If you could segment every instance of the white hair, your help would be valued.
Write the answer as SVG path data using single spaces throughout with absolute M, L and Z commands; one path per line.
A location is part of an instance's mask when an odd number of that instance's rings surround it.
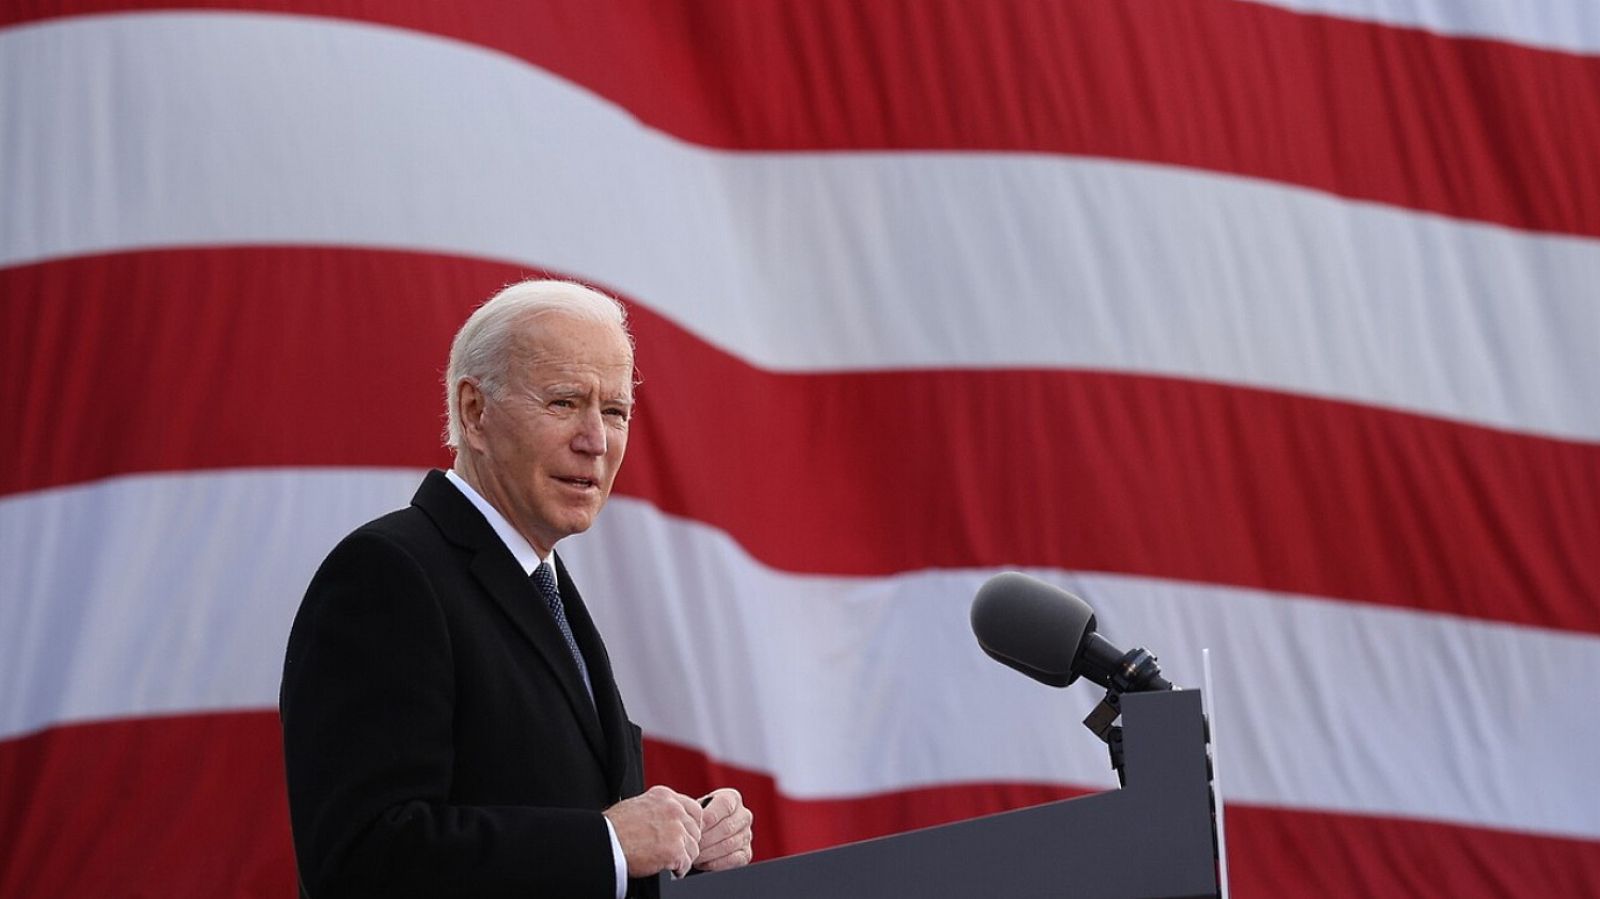
M 625 309 L 617 300 L 593 288 L 571 281 L 534 279 L 511 284 L 480 305 L 469 317 L 453 339 L 445 379 L 447 423 L 444 444 L 456 450 L 462 442 L 458 392 L 462 380 L 473 380 L 486 395 L 497 398 L 502 397 L 512 366 L 519 326 L 530 318 L 557 312 L 618 326 L 632 351 L 633 342 L 627 326 Z

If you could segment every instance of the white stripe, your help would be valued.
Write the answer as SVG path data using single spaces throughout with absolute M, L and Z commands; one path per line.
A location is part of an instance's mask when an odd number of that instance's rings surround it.
M 295 470 L 132 477 L 0 499 L 0 597 L 0 736 L 13 736 L 58 723 L 113 717 L 274 705 L 292 613 L 321 559 L 345 533 L 379 513 L 406 505 L 419 480 L 417 472 Z
M 1590 0 L 1255 0 L 1301 13 L 1315 13 L 1364 20 L 1387 25 L 1417 28 L 1448 36 L 1485 38 L 1580 53 L 1600 53 L 1600 4 Z
M 761 567 L 725 535 L 623 499 L 563 555 L 597 611 L 635 716 L 648 731 L 775 775 L 784 794 L 799 797 L 848 796 L 927 784 L 1008 780 L 1110 785 L 1104 749 L 1080 724 L 1100 692 L 1087 683 L 1062 693 L 1036 684 L 984 657 L 967 628 L 971 596 L 992 571 L 932 571 L 875 579 L 794 576 Z M 1592 686 L 1600 677 L 1600 638 L 1238 589 L 1117 576 L 1034 572 L 1077 591 L 1096 607 L 1102 633 L 1125 647 L 1148 645 L 1177 684 L 1200 684 L 1200 647 L 1217 652 L 1216 681 L 1229 713 L 1218 730 L 1231 755 L 1222 760 L 1233 801 L 1424 818 L 1600 838 L 1600 796 L 1592 750 L 1600 739 L 1600 711 L 1592 701 Z
M 1112 784 L 1103 749 L 1078 723 L 1099 696 L 1086 683 L 1063 692 L 1041 687 L 983 657 L 967 629 L 969 599 L 989 571 L 927 571 L 886 578 L 806 577 L 764 569 L 721 533 L 619 497 L 591 533 L 560 547 L 605 634 L 633 716 L 653 735 L 701 748 L 717 759 L 773 774 L 786 796 L 833 797 L 956 782 L 1041 781 L 1102 788 Z M 1039 572 L 1076 588 L 1098 608 L 1102 632 L 1119 644 L 1150 646 L 1175 682 L 1199 684 L 1199 647 L 1213 647 L 1226 717 L 1219 723 L 1230 801 L 1423 818 L 1600 839 L 1600 803 L 1591 748 L 1600 744 L 1600 712 L 1589 695 L 1600 676 L 1600 638 L 1379 608 L 1137 578 Z M 130 478 L 0 500 L 0 544 L 9 548 L 0 575 L 1 734 L 13 735 L 71 719 L 274 705 L 285 634 L 305 584 L 323 554 L 356 522 L 406 502 L 419 472 L 281 470 Z
M 590 277 L 646 302 L 699 335 L 757 365 L 789 370 L 1039 366 L 1153 373 L 1331 397 L 1552 435 L 1600 440 L 1600 355 L 1591 350 L 1600 328 L 1600 241 L 1526 233 L 1342 200 L 1297 187 L 1152 165 L 1018 154 L 726 154 L 686 145 L 641 126 L 624 112 L 536 68 L 479 48 L 390 29 L 285 16 L 170 15 L 74 19 L 0 33 L 0 83 L 9 87 L 0 147 L 15 148 L 0 167 L 0 265 L 117 249 L 189 244 L 278 243 L 402 247 L 510 260 Z

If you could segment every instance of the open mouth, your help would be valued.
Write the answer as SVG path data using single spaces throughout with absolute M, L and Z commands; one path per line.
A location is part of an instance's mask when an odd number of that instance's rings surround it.
M 557 477 L 557 480 L 567 485 L 580 489 L 590 489 L 597 486 L 597 482 L 593 479 L 578 477 Z

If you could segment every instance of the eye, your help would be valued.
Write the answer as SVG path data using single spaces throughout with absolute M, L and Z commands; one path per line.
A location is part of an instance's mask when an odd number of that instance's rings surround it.
M 548 402 L 552 408 L 563 409 L 569 409 L 576 408 L 576 402 L 570 399 L 555 399 Z
M 629 410 L 621 407 L 609 407 L 603 410 L 604 415 L 620 422 L 626 422 L 629 418 Z

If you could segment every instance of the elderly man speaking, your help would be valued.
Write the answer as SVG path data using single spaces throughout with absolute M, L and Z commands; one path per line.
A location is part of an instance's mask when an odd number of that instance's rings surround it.
M 719 790 L 698 801 L 661 785 L 644 790 L 639 729 L 627 719 L 604 644 L 569 573 L 553 550 L 560 538 L 585 531 L 601 510 L 623 459 L 633 405 L 633 352 L 621 305 L 588 287 L 560 281 L 528 281 L 508 287 L 474 312 L 453 340 L 446 378 L 449 444 L 456 453 L 453 471 L 429 473 L 408 508 L 377 519 L 344 538 L 316 573 L 293 625 L 285 663 L 281 701 L 290 809 L 302 894 L 312 897 L 383 896 L 623 897 L 656 895 L 659 873 L 730 868 L 750 860 L 751 815 L 735 790 Z

